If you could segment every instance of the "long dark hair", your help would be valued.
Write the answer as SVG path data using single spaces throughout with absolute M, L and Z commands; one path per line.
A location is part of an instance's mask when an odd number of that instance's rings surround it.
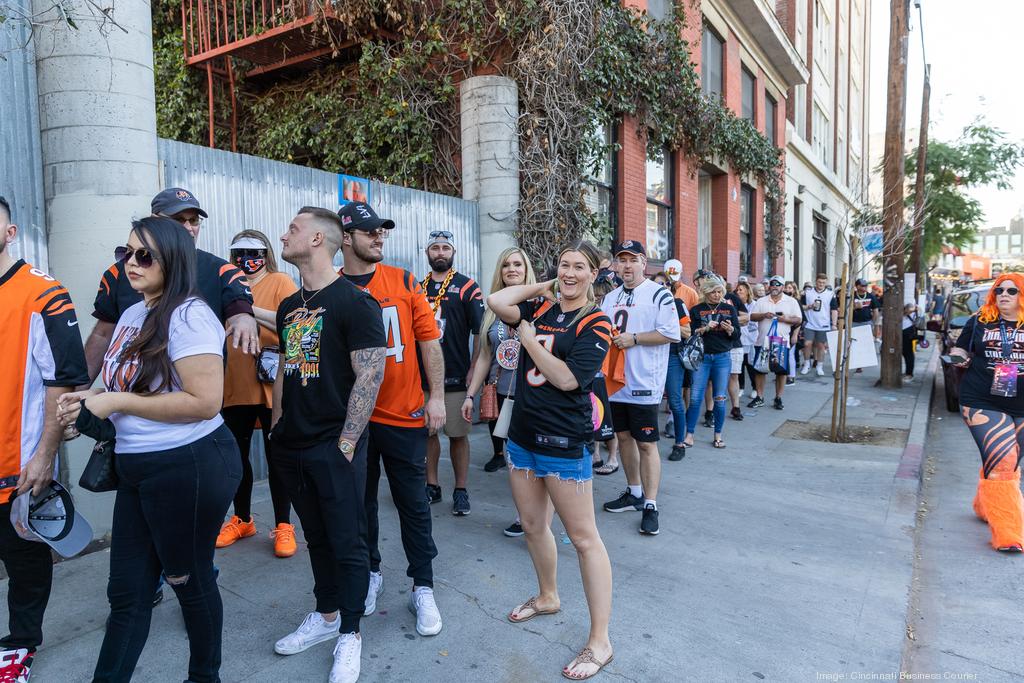
M 130 363 L 122 362 L 117 372 L 131 371 L 132 375 L 124 385 L 130 385 L 132 393 L 151 395 L 170 389 L 173 381 L 173 368 L 168 352 L 170 319 L 175 310 L 190 298 L 197 296 L 196 277 L 196 248 L 190 235 L 176 220 L 153 216 L 132 222 L 132 231 L 145 247 L 151 251 L 163 270 L 163 290 L 150 309 L 139 333 L 126 347 L 123 353 L 124 361 L 138 361 L 134 371 L 129 370 Z

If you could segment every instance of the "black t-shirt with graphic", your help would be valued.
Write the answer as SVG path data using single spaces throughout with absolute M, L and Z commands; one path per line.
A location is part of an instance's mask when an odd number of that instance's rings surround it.
M 243 272 L 237 267 L 210 253 L 196 249 L 196 280 L 199 294 L 222 323 L 236 314 L 245 313 L 252 314 L 253 300 L 249 284 Z M 93 317 L 105 322 L 116 323 L 125 310 L 142 300 L 142 295 L 132 288 L 125 271 L 123 261 L 117 261 L 102 276 L 94 303 Z
M 740 327 L 736 308 L 730 303 L 724 300 L 717 304 L 701 303 L 693 307 L 690 312 L 691 330 L 706 327 L 711 320 L 721 322 L 727 320 L 731 322 L 733 330 L 731 334 L 727 334 L 718 327 L 706 330 L 702 336 L 705 353 L 714 354 L 729 352 L 734 347 L 734 343 L 740 339 Z
M 999 322 L 981 323 L 975 315 L 970 317 L 962 329 L 955 346 L 973 354 L 970 363 L 960 382 L 960 403 L 965 406 L 999 411 L 1015 417 L 1024 417 L 1024 327 L 1017 328 L 1015 322 Z M 1004 362 L 1002 326 L 1005 330 L 1009 351 L 1008 362 L 1018 366 L 1017 396 L 1013 398 L 993 395 L 991 389 L 996 365 Z
M 564 391 L 551 384 L 537 369 L 528 352 L 521 353 L 517 371 L 515 401 L 508 435 L 510 439 L 526 450 L 555 457 L 578 459 L 584 456 L 583 445 L 594 438 L 593 409 L 590 397 L 592 386 L 609 348 L 611 336 L 611 323 L 608 317 L 598 309 L 573 322 L 577 312 L 563 312 L 559 305 L 546 301 L 530 301 L 519 304 L 520 318 L 534 321 L 537 340 L 557 358 L 565 362 L 579 384 L 576 389 Z M 506 321 L 515 326 L 519 321 Z
M 374 298 L 344 278 L 339 278 L 315 293 L 301 289 L 281 302 L 277 314 L 277 329 L 283 362 L 279 370 L 283 375 L 282 414 L 272 433 L 273 441 L 289 447 L 302 448 L 340 436 L 345 423 L 349 398 L 355 379 L 349 352 L 368 348 L 387 347 L 380 306 Z
M 874 294 L 870 292 L 865 293 L 863 296 L 855 292 L 852 299 L 853 308 L 852 317 L 853 324 L 858 324 L 869 323 L 873 321 L 872 315 L 874 311 L 882 309 L 882 304 L 879 298 Z
M 470 337 L 479 333 L 484 310 L 481 290 L 475 281 L 456 271 L 440 301 L 440 315 L 439 324 L 442 335 L 441 340 L 445 369 L 445 391 L 465 391 L 471 358 Z M 434 307 L 443 282 L 437 282 L 429 277 L 422 283 L 429 303 Z M 423 388 L 428 388 L 424 377 Z

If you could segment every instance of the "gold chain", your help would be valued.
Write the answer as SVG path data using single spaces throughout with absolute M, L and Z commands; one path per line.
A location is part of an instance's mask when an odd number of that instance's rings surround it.
M 431 306 L 432 312 L 436 314 L 443 298 L 451 281 L 456 273 L 456 271 L 453 267 L 448 273 L 445 279 L 442 283 L 439 292 L 432 300 L 428 297 L 428 301 Z M 431 276 L 427 275 L 422 282 L 421 285 L 426 293 L 428 284 Z

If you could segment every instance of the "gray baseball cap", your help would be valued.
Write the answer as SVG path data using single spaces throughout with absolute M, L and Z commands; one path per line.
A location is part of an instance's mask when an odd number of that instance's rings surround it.
M 172 216 L 180 212 L 188 210 L 196 210 L 203 218 L 208 218 L 208 214 L 202 209 L 198 201 L 192 193 L 182 188 L 168 188 L 157 194 L 151 202 L 151 212 L 155 215 Z
M 70 492 L 57 481 L 52 481 L 38 495 L 22 494 L 13 498 L 10 515 L 11 523 L 18 535 L 25 540 L 48 543 L 61 557 L 69 558 L 84 550 L 93 537 L 93 531 L 88 521 L 76 511 Z

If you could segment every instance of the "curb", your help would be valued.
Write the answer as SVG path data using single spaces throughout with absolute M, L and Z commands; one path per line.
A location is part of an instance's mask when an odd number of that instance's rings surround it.
M 924 458 L 924 448 L 928 427 L 928 418 L 930 414 L 934 392 L 935 375 L 938 364 L 939 356 L 934 349 L 927 364 L 926 376 L 918 392 L 916 399 L 915 409 L 911 419 L 911 427 L 907 442 L 900 459 L 894 478 L 898 482 L 902 481 L 914 482 L 911 486 L 915 493 L 920 488 L 922 470 Z M 928 392 L 927 396 L 923 395 Z

